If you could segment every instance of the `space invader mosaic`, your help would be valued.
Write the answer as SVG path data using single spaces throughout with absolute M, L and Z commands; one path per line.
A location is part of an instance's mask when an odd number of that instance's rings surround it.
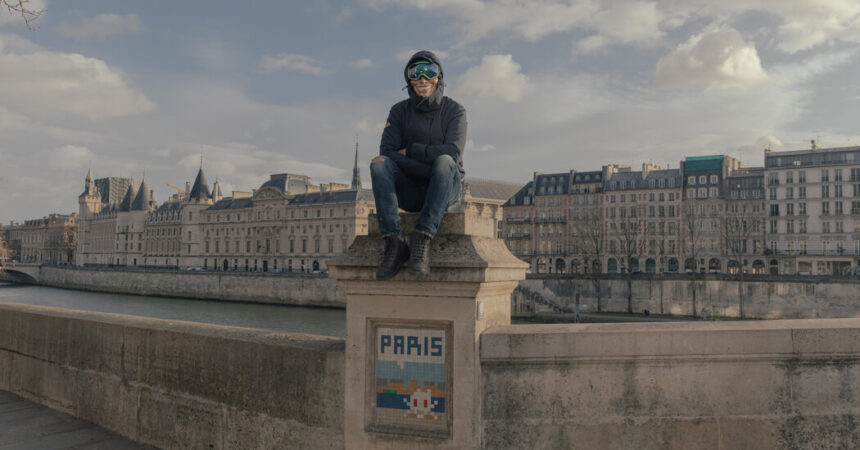
M 375 425 L 380 426 L 391 425 L 433 431 L 446 431 L 448 427 L 447 345 L 445 329 L 439 328 L 388 327 L 380 326 L 376 328 L 376 338 L 375 384 L 376 388 Z

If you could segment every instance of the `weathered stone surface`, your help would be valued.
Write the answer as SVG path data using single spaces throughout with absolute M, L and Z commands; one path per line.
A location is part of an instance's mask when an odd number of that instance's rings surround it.
M 860 433 L 855 423 L 860 417 L 860 338 L 860 319 L 825 319 L 758 322 L 611 324 L 494 327 L 483 334 L 481 343 L 484 384 L 483 432 L 486 445 L 493 448 L 558 448 L 567 446 L 593 448 L 856 448 Z
M 748 279 L 744 281 L 744 312 L 746 318 L 781 319 L 860 317 L 860 280 L 846 279 L 832 279 L 825 282 L 794 277 L 782 279 L 778 278 Z M 703 279 L 681 276 L 647 278 L 638 276 L 632 280 L 632 311 L 639 313 L 646 309 L 653 313 L 681 315 L 692 315 L 693 288 L 696 292 L 696 307 L 699 313 L 705 308 L 710 316 L 738 317 L 739 310 L 738 281 L 724 279 Z M 578 276 L 543 278 L 539 276 L 522 281 L 513 295 L 514 304 L 525 302 L 531 305 L 530 311 L 551 311 L 555 308 L 573 312 L 576 293 L 581 297 L 580 310 L 587 313 L 597 311 L 597 291 L 591 279 Z M 627 312 L 627 281 L 622 277 L 600 279 L 601 311 Z
M 338 339 L 229 327 L 0 303 L 0 376 L 1 388 L 104 427 L 138 441 L 164 448 L 236 448 L 236 439 L 246 440 L 240 447 L 270 448 L 289 441 L 294 448 L 343 448 L 343 412 L 344 340 Z M 266 425 L 270 431 L 255 435 L 244 431 Z
M 229 272 L 207 272 L 131 271 L 63 268 L 46 266 L 39 269 L 36 277 L 40 285 L 94 291 L 131 294 L 234 301 L 309 306 L 345 307 L 345 299 L 335 281 L 318 275 L 233 273 Z
M 468 212 L 457 214 L 446 214 L 435 239 L 430 242 L 431 273 L 425 277 L 414 277 L 405 270 L 389 281 L 375 281 L 375 272 L 381 259 L 383 247 L 377 231 L 371 230 L 371 235 L 358 237 L 348 252 L 328 262 L 331 277 L 336 279 L 347 297 L 347 341 L 345 393 L 345 438 L 348 448 L 363 449 L 379 448 L 454 449 L 480 448 L 481 442 L 481 383 L 478 344 L 480 333 L 490 326 L 510 323 L 510 294 L 518 281 L 524 277 L 527 265 L 510 254 L 503 241 L 493 238 L 492 220 Z M 434 436 L 413 431 L 396 434 L 390 432 L 368 429 L 367 424 L 372 422 L 371 405 L 375 405 L 375 394 L 368 394 L 374 359 L 368 356 L 375 343 L 368 326 L 370 322 L 408 323 L 416 327 L 451 326 L 450 362 L 445 363 L 446 370 L 452 374 L 451 387 L 446 383 L 446 392 L 452 393 L 446 408 L 453 418 L 449 436 Z M 407 233 L 418 215 L 414 214 L 400 214 Z

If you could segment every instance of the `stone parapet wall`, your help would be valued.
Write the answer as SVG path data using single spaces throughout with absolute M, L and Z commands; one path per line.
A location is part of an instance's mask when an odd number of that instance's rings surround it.
M 82 269 L 42 266 L 37 279 L 40 285 L 105 292 L 160 296 L 296 305 L 304 306 L 345 307 L 345 298 L 334 280 L 315 275 L 256 274 L 221 272 L 189 272 Z
M 745 280 L 743 284 L 745 317 L 768 319 L 814 318 L 839 318 L 860 316 L 860 280 L 844 279 L 821 279 L 799 280 L 795 278 L 784 280 L 769 278 Z M 694 288 L 698 313 L 705 307 L 709 315 L 720 317 L 739 317 L 739 281 L 715 277 L 635 277 L 632 282 L 632 308 L 634 313 L 641 313 L 646 309 L 652 313 L 680 315 L 691 315 Z M 597 312 L 597 291 L 592 280 L 587 278 L 565 277 L 530 278 L 521 282 L 512 296 L 512 311 L 514 316 L 528 316 L 536 313 L 558 311 L 573 312 L 576 293 L 580 294 L 580 312 Z M 622 277 L 605 277 L 600 279 L 601 310 L 605 312 L 627 312 L 628 281 Z
M 807 320 L 695 323 L 528 325 L 502 326 L 486 330 L 481 338 L 481 358 L 483 370 L 483 435 L 486 448 L 554 449 L 559 448 L 714 449 L 769 448 L 860 448 L 860 319 Z
M 0 388 L 107 428 L 132 439 L 162 448 L 343 448 L 344 341 L 340 339 L 248 329 L 0 303 Z

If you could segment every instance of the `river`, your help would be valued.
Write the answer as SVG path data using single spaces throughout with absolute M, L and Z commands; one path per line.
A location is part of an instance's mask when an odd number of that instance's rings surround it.
M 103 293 L 62 289 L 40 286 L 17 285 L 0 283 L 0 302 L 57 307 L 69 309 L 120 314 L 262 329 L 268 330 L 339 337 L 345 337 L 345 310 L 334 309 L 213 301 L 191 299 Z

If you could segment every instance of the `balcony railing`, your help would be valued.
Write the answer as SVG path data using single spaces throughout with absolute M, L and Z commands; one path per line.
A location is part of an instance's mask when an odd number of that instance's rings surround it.
M 779 256 L 840 256 L 847 257 L 860 256 L 860 254 L 849 249 L 831 249 L 829 250 L 775 250 L 777 251 L 770 250 L 768 254 Z
M 507 236 L 508 239 L 513 239 L 528 238 L 530 237 L 530 233 L 509 233 Z
M 507 218 L 507 222 L 510 223 L 517 223 L 530 222 L 533 220 L 529 217 L 516 217 L 512 218 Z
M 562 217 L 543 217 L 541 218 L 537 218 L 536 217 L 535 222 L 542 223 L 549 223 L 566 222 L 566 219 Z

